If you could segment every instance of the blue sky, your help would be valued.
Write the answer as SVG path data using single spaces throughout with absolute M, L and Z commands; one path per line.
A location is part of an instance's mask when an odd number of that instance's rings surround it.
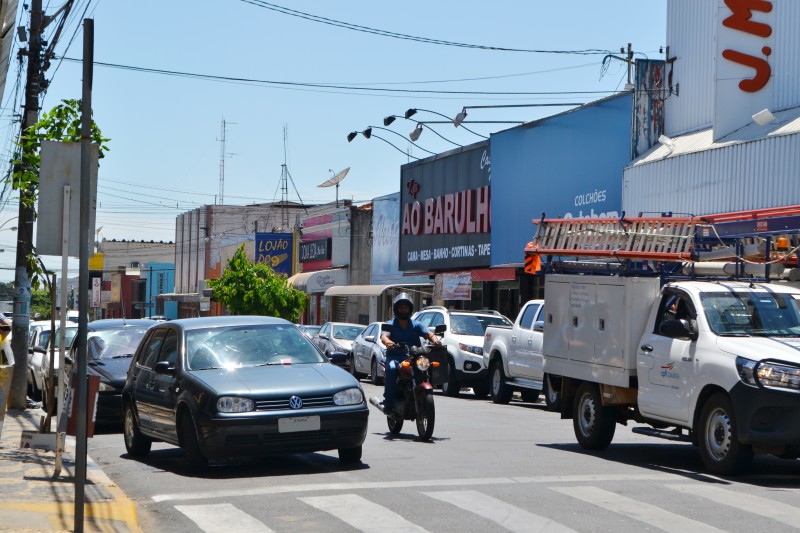
M 455 147 L 427 129 L 413 147 L 407 137 L 416 124 L 400 117 L 386 130 L 375 129 L 373 138 L 358 137 L 348 144 L 347 133 L 383 124 L 383 117 L 417 107 L 452 117 L 465 106 L 587 102 L 623 88 L 626 80 L 625 63 L 611 59 L 603 69 L 603 54 L 562 54 L 502 51 L 385 37 L 370 30 L 479 46 L 533 50 L 608 50 L 617 53 L 630 42 L 638 57 L 661 58 L 659 48 L 665 45 L 667 0 L 583 0 L 482 2 L 457 0 L 387 2 L 302 0 L 267 2 L 260 0 L 143 0 L 135 2 L 76 0 L 76 6 L 55 53 L 78 60 L 82 55 L 81 22 L 83 11 L 95 21 L 95 60 L 121 67 L 94 66 L 93 113 L 104 134 L 112 139 L 99 171 L 97 225 L 106 239 L 173 241 L 175 215 L 219 199 L 222 124 L 226 120 L 224 203 L 230 205 L 281 200 L 281 166 L 285 161 L 290 173 L 289 200 L 312 204 L 335 200 L 335 190 L 316 187 L 338 170 L 352 168 L 339 189 L 339 198 L 362 202 L 399 190 L 399 166 L 409 160 L 406 149 L 419 158 Z M 81 97 L 81 66 L 78 61 L 54 61 L 46 76 L 51 82 L 42 107 L 47 111 L 64 98 Z M 565 110 L 567 106 L 470 109 L 468 121 L 527 121 Z M 0 116 L 0 140 L 7 161 L 16 125 L 12 120 L 16 67 L 11 68 Z M 0 281 L 13 280 L 14 232 L 0 230 Z M 448 124 L 427 126 L 461 146 L 480 140 L 479 136 Z M 129 67 L 239 79 L 228 81 L 144 72 Z M 486 136 L 513 124 L 466 124 L 475 133 Z M 0 207 L 0 224 L 17 215 L 17 204 L 13 197 Z M 422 121 L 445 120 L 432 112 L 422 111 L 412 118 Z M 370 32 L 341 28 L 339 22 L 366 27 Z M 48 267 L 59 268 L 60 258 L 47 258 Z M 44 1 L 49 15 L 59 6 Z M 324 84 L 338 87 L 311 87 L 298 84 Z M 28 24 L 27 13 L 20 13 L 21 24 Z M 296 10 L 293 16 L 281 11 L 281 7 Z

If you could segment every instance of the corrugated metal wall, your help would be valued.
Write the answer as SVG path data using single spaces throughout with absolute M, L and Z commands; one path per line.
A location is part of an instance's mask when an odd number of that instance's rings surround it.
M 798 155 L 800 151 L 800 134 L 794 133 L 669 158 L 659 161 L 626 168 L 623 186 L 623 208 L 628 215 L 635 215 L 640 212 L 657 213 L 668 211 L 698 215 L 800 204 L 800 186 L 798 182 Z
M 711 125 L 713 119 L 714 73 L 713 63 L 715 52 L 714 29 L 716 17 L 716 0 L 670 0 L 668 4 L 667 23 L 667 40 L 670 56 L 677 58 L 673 64 L 672 85 L 679 84 L 679 95 L 673 95 L 665 101 L 665 133 L 669 136 L 675 136 Z
M 670 136 L 675 136 L 709 126 L 713 123 L 715 82 L 715 63 L 717 54 L 715 37 L 718 24 L 717 16 L 719 0 L 670 0 L 668 4 L 667 31 L 667 43 L 671 57 L 677 58 L 673 65 L 673 85 L 680 84 L 679 96 L 674 95 L 667 100 L 665 106 L 665 133 Z M 773 111 L 800 106 L 800 31 L 800 0 L 771 0 L 776 14 L 772 38 L 773 53 L 770 57 L 773 75 Z

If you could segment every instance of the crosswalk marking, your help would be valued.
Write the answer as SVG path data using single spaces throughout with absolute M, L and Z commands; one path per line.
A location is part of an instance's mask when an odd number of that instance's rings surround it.
M 756 514 L 788 525 L 797 528 L 800 523 L 800 509 L 774 500 L 753 495 L 740 493 L 707 485 L 697 484 L 669 484 L 665 487 L 690 495 L 707 499 L 716 503 L 738 508 L 750 513 Z
M 335 516 L 355 528 L 366 533 L 426 533 L 426 530 L 407 520 L 398 514 L 380 505 L 354 494 L 344 494 L 342 495 L 298 498 L 302 501 L 318 509 Z
M 498 485 L 524 483 L 564 483 L 575 482 L 579 483 L 613 481 L 666 481 L 684 479 L 674 474 L 662 473 L 654 474 L 634 474 L 624 475 L 607 474 L 563 476 L 514 477 L 416 480 L 375 482 L 343 482 L 312 484 L 280 485 L 261 487 L 251 489 L 163 494 L 151 496 L 154 502 L 173 501 L 184 501 L 208 499 L 216 500 L 234 497 L 305 492 L 332 491 L 336 490 L 347 491 L 382 489 L 423 488 Z
M 567 533 L 575 531 L 550 519 L 527 511 L 477 491 L 442 491 L 440 492 L 427 492 L 422 494 L 456 506 L 466 511 L 474 513 L 484 518 L 494 521 L 504 528 L 516 533 L 531 533 L 542 532 Z
M 629 517 L 659 529 L 674 533 L 684 533 L 689 530 L 694 533 L 717 532 L 723 531 L 707 524 L 684 517 L 676 513 L 608 491 L 593 486 L 576 486 L 572 487 L 549 487 L 555 491 L 576 498 L 597 506 Z
M 223 504 L 193 505 L 175 506 L 175 508 L 196 523 L 199 528 L 207 533 L 227 533 L 231 531 L 245 531 L 249 533 L 273 533 L 273 531 L 247 513 L 240 510 L 231 504 Z

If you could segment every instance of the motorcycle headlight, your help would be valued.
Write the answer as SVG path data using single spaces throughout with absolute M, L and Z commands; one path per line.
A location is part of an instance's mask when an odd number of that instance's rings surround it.
M 254 402 L 250 399 L 238 397 L 221 397 L 217 402 L 217 410 L 222 413 L 235 413 L 248 412 L 254 410 Z
M 417 358 L 416 363 L 417 368 L 421 371 L 427 371 L 430 366 L 430 362 L 428 358 L 426 357 L 421 357 Z
M 341 406 L 348 405 L 356 405 L 361 403 L 364 401 L 362 391 L 358 388 L 349 388 L 334 394 L 333 399 L 334 403 Z
M 737 371 L 742 382 L 752 386 L 758 386 L 769 389 L 789 391 L 792 392 L 800 392 L 800 367 L 777 361 L 771 360 L 766 360 L 758 362 L 741 357 L 737 357 L 736 361 Z
M 459 343 L 459 348 L 463 351 L 477 355 L 482 355 L 483 353 L 482 347 L 473 346 L 464 344 L 463 343 Z

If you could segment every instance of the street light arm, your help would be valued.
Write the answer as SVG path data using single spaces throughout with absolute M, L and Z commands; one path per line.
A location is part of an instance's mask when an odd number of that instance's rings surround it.
M 411 157 L 417 160 L 421 159 L 417 157 L 412 155 L 401 149 L 394 144 L 387 140 L 375 134 L 371 134 L 373 135 L 371 136 L 379 139 L 388 144 L 394 148 L 398 151 L 409 157 Z
M 390 129 L 382 127 L 372 125 L 367 128 L 379 129 L 387 131 L 392 133 L 400 137 L 405 141 L 409 142 L 421 150 L 432 155 L 436 155 L 436 153 L 432 151 L 426 149 L 407 139 L 401 134 Z
M 453 123 L 456 128 L 460 125 L 465 130 L 475 135 L 484 139 L 488 139 L 489 137 L 480 134 L 468 128 L 459 122 L 458 123 L 449 117 L 441 113 L 434 111 L 420 108 L 416 108 L 416 109 L 409 109 L 406 113 L 406 118 L 410 117 L 418 111 L 422 111 L 434 114 L 444 118 Z M 415 112 L 411 113 L 412 110 Z

